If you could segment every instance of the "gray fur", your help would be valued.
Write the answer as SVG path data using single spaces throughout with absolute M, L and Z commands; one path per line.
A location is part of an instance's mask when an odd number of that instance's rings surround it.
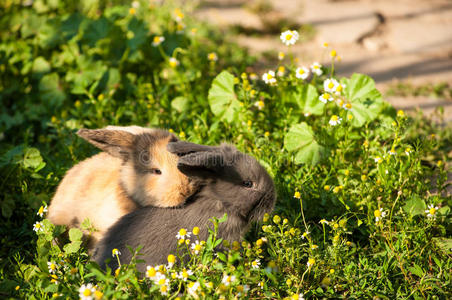
M 182 207 L 172 208 L 143 207 L 123 217 L 114 225 L 110 228 L 106 236 L 100 243 L 93 258 L 96 262 L 105 267 L 105 260 L 112 257 L 112 249 L 117 248 L 122 254 L 120 258 L 122 263 L 129 263 L 132 255 L 126 246 L 136 249 L 139 245 L 143 246 L 140 252 L 145 263 L 136 265 L 139 271 L 144 272 L 147 265 L 165 264 L 168 254 L 176 254 L 177 242 L 176 236 L 181 227 L 190 231 L 197 225 L 200 229 L 200 240 L 206 240 L 208 236 L 207 226 L 212 224 L 208 221 L 212 217 L 221 218 L 226 212 L 228 216 L 227 221 L 219 225 L 218 237 L 231 241 L 240 240 L 251 222 L 261 219 L 264 214 L 272 211 L 276 198 L 274 184 L 271 178 L 262 166 L 253 158 L 238 151 L 233 146 L 223 145 L 216 147 L 209 147 L 183 142 L 168 143 L 168 150 L 173 153 L 181 155 L 178 163 L 179 170 L 194 180 L 198 181 L 201 188 L 196 194 L 190 197 Z M 117 268 L 117 260 L 112 258 L 108 264 L 113 270 Z M 253 181 L 253 187 L 247 187 L 243 184 L 247 181 Z

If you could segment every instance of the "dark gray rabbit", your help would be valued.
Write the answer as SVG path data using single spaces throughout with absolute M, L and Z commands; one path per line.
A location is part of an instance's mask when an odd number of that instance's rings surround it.
M 142 208 L 122 217 L 119 221 L 110 228 L 106 236 L 99 244 L 93 259 L 105 268 L 105 260 L 112 257 L 112 249 L 117 248 L 122 254 L 120 258 L 122 262 L 129 263 L 132 255 L 126 246 L 136 249 L 139 245 L 143 246 L 140 252 L 145 263 L 137 266 L 139 271 L 144 272 L 147 265 L 165 264 L 169 254 L 175 254 L 177 246 L 177 234 L 181 228 L 190 230 L 197 225 L 200 229 L 199 239 L 206 240 L 208 236 L 207 226 L 211 225 L 209 219 L 213 217 L 221 218 L 226 212 L 228 216 L 227 221 L 219 225 L 218 237 L 231 241 L 240 240 L 247 229 L 250 222 L 259 220 L 264 214 L 272 211 L 276 198 L 275 189 L 273 181 L 264 168 L 253 158 L 240 152 L 234 147 L 226 144 L 216 147 L 205 146 L 181 141 L 168 144 L 167 150 L 179 156 L 178 167 L 180 171 L 196 182 L 200 187 L 199 191 L 190 197 L 182 207 L 170 208 L 160 208 L 149 206 Z M 109 265 L 113 270 L 118 267 L 116 259 L 111 259 Z

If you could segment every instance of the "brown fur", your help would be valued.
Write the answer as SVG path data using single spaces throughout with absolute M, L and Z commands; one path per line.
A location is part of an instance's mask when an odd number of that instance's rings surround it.
M 181 205 L 188 196 L 194 192 L 194 187 L 185 175 L 177 170 L 177 156 L 167 151 L 166 147 L 168 142 L 177 140 L 174 136 L 163 130 L 142 128 L 137 126 L 123 127 L 110 126 L 104 129 L 96 130 L 80 130 L 78 134 L 92 144 L 105 151 L 83 161 L 69 170 L 58 187 L 49 207 L 48 219 L 55 224 L 71 227 L 78 227 L 87 217 L 98 231 L 93 234 L 89 248 L 93 247 L 96 242 L 101 239 L 109 227 L 124 215 L 133 211 L 141 206 L 151 205 L 159 207 L 171 207 Z M 154 170 L 160 170 L 161 174 L 156 174 Z

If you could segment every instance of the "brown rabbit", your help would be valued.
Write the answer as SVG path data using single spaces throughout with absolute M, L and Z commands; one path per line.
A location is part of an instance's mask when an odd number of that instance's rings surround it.
M 158 207 L 173 207 L 181 204 L 195 191 L 195 187 L 186 176 L 177 169 L 177 155 L 168 152 L 166 147 L 169 142 L 177 141 L 176 137 L 167 131 L 158 129 L 152 129 L 135 126 L 123 127 L 110 126 L 106 128 L 93 130 L 85 129 L 78 130 L 77 134 L 92 144 L 104 151 L 81 162 L 69 170 L 58 187 L 49 207 L 48 217 L 50 221 L 57 225 L 66 225 L 70 227 L 77 227 L 88 217 L 96 230 L 89 239 L 88 248 L 92 249 L 97 241 L 101 239 L 109 227 L 116 222 L 119 218 L 141 206 L 152 205 Z

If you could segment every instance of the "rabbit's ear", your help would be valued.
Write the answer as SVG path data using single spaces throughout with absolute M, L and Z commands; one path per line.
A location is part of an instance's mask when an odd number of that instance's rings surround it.
M 172 142 L 168 143 L 167 148 L 168 151 L 179 156 L 183 156 L 191 153 L 209 151 L 213 151 L 217 149 L 219 147 L 201 145 L 184 141 L 175 141 L 177 142 Z
M 197 152 L 188 154 L 183 156 L 179 158 L 178 165 L 178 169 L 183 173 L 189 176 L 196 176 L 200 177 L 211 176 L 212 172 L 216 173 L 224 167 L 225 161 L 222 153 L 215 151 L 205 151 L 201 152 Z
M 134 135 L 126 131 L 119 130 L 103 129 L 80 129 L 77 133 L 80 137 L 84 139 L 93 145 L 106 152 L 113 156 L 124 159 L 127 159 L 132 151 L 132 148 L 134 140 Z

